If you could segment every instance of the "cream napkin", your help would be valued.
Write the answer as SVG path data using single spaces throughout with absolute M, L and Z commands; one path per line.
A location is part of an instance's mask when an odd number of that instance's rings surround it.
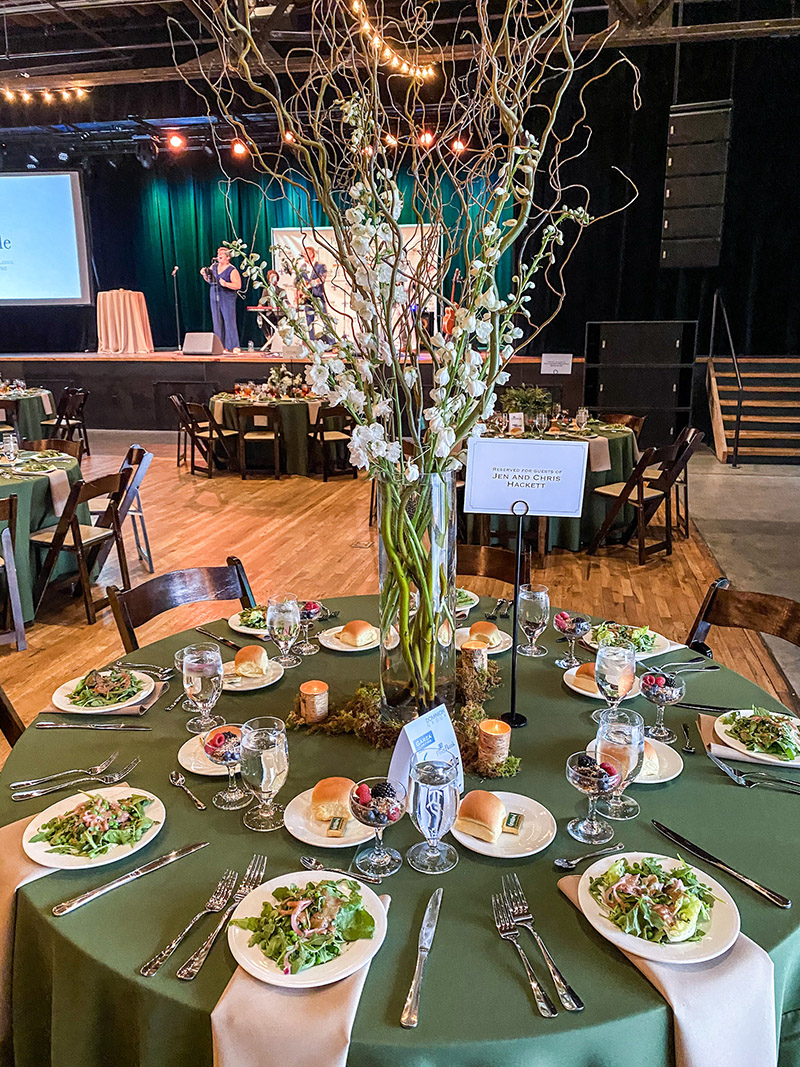
M 47 474 L 50 484 L 50 489 L 53 511 L 56 517 L 60 518 L 69 497 L 70 491 L 70 485 L 68 476 L 66 470 L 58 468 L 52 471 Z
M 315 401 L 311 400 L 307 401 L 309 421 L 312 426 L 316 422 L 319 410 L 321 405 L 321 401 Z
M 606 436 L 598 435 L 589 440 L 589 462 L 590 470 L 595 473 L 609 471 L 611 466 L 609 440 Z
M 224 409 L 222 400 L 214 400 L 212 407 L 212 414 L 215 421 L 221 425 L 223 421 L 223 413 Z
M 143 706 L 147 709 L 151 708 L 165 691 L 168 684 L 166 681 L 156 681 L 153 691 L 139 702 L 117 711 L 104 711 L 100 709 L 92 709 L 90 714 L 101 717 L 105 716 L 130 714 L 133 709 Z M 64 712 L 59 709 L 51 702 L 43 708 L 40 714 L 53 715 L 82 715 L 82 713 Z
M 54 414 L 53 401 L 52 394 L 46 390 L 42 390 L 40 396 L 44 411 L 46 415 L 51 416 Z
M 777 1060 L 773 964 L 768 954 L 741 932 L 733 947 L 722 956 L 706 963 L 687 965 L 657 963 L 626 953 L 622 953 L 656 988 L 672 1009 L 676 1060 L 676 1067 L 711 1067 L 718 1064 L 733 1067 L 775 1067 Z M 559 888 L 577 908 L 580 876 L 571 875 L 558 880 Z
M 715 715 L 698 714 L 697 726 L 702 738 L 705 749 L 718 758 L 724 760 L 732 760 L 749 763 L 758 764 L 764 767 L 771 767 L 778 772 L 782 769 L 778 763 L 766 765 L 765 761 L 731 748 L 720 741 L 714 729 Z
M 369 963 L 351 976 L 326 986 L 307 990 L 288 990 L 262 983 L 238 967 L 211 1014 L 214 1067 L 266 1067 L 265 1050 L 268 1050 L 268 1062 L 283 1067 L 345 1067 L 355 1015 L 369 969 Z M 391 897 L 384 894 L 380 899 L 388 912 Z

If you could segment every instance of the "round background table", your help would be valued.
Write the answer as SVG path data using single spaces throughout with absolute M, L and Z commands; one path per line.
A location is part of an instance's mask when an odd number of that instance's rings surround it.
M 286 474 L 307 476 L 309 472 L 309 433 L 311 424 L 319 407 L 319 401 L 285 399 L 270 402 L 270 406 L 276 407 L 280 413 L 285 451 Z M 237 408 L 248 407 L 250 402 L 246 400 L 236 400 L 215 396 L 210 399 L 210 407 L 215 419 L 225 428 L 238 429 L 237 416 Z
M 48 427 L 46 432 L 42 433 L 42 420 L 56 415 L 52 392 L 44 389 L 22 391 L 10 390 L 0 394 L 0 421 L 12 422 L 11 407 L 16 407 L 17 428 L 22 439 L 37 440 L 48 436 L 53 427 Z
M 585 746 L 595 729 L 588 716 L 597 702 L 568 692 L 555 665 L 556 635 L 551 630 L 543 639 L 548 657 L 519 660 L 520 709 L 529 716 L 529 727 L 513 733 L 512 752 L 524 759 L 519 775 L 496 786 L 532 796 L 550 808 L 559 823 L 556 839 L 543 853 L 517 862 L 493 860 L 458 846 L 460 864 L 441 878 L 421 875 L 407 866 L 382 884 L 392 898 L 386 941 L 373 961 L 357 1013 L 348 1063 L 355 1067 L 670 1067 L 674 1062 L 671 1013 L 654 987 L 613 947 L 598 935 L 558 889 L 553 858 L 588 851 L 566 835 L 565 825 L 587 802 L 565 781 L 565 757 Z M 194 982 L 177 981 L 175 971 L 212 929 L 207 919 L 152 980 L 139 977 L 137 967 L 172 938 L 201 907 L 227 866 L 243 872 L 254 851 L 268 855 L 267 878 L 300 870 L 299 856 L 309 853 L 346 867 L 352 852 L 313 850 L 282 831 L 256 834 L 242 827 L 241 812 L 219 812 L 210 802 L 223 780 L 187 775 L 190 786 L 209 806 L 201 813 L 167 779 L 186 738 L 185 712 L 161 710 L 176 695 L 173 688 L 140 722 L 152 725 L 152 733 L 25 732 L 3 770 L 0 818 L 2 825 L 44 809 L 46 800 L 11 803 L 7 782 L 74 766 L 87 766 L 119 748 L 118 765 L 142 756 L 129 784 L 154 791 L 167 805 L 167 824 L 154 842 L 132 858 L 94 872 L 57 872 L 19 889 L 14 950 L 13 999 L 16 1067 L 210 1067 L 213 1059 L 209 1016 L 236 966 L 222 937 Z M 782 1043 L 781 1067 L 800 1065 L 800 825 L 798 797 L 764 789 L 739 789 L 697 750 L 678 779 L 662 785 L 631 787 L 643 810 L 638 820 L 618 825 L 617 837 L 630 849 L 674 855 L 676 850 L 649 825 L 654 817 L 797 902 L 785 912 L 718 871 L 711 871 L 733 895 L 741 911 L 743 931 L 772 955 Z M 585 1012 L 545 1020 L 535 1011 L 519 960 L 497 934 L 491 916 L 490 893 L 499 891 L 501 872 L 517 870 L 542 935 L 565 975 L 586 1002 Z M 335 702 L 378 674 L 378 653 L 338 654 L 323 649 L 270 688 L 248 694 L 223 693 L 217 709 L 232 723 L 260 714 L 285 715 L 302 680 L 325 678 Z M 285 803 L 326 775 L 366 776 L 387 771 L 390 755 L 354 738 L 289 732 L 290 770 L 279 800 Z M 428 898 L 438 885 L 445 887 L 440 918 L 424 981 L 419 1028 L 405 1031 L 398 1022 L 414 967 L 418 931 Z M 51 906 L 134 868 L 174 847 L 210 840 L 207 848 L 57 920 Z M 707 703 L 780 707 L 753 684 L 729 670 L 688 678 L 689 699 Z M 171 664 L 174 651 L 198 637 L 193 630 L 140 649 L 131 657 L 141 662 Z M 377 598 L 329 600 L 341 613 L 340 622 L 359 616 L 377 623 Z M 408 817 L 387 830 L 387 841 L 403 852 L 420 837 Z M 532 944 L 526 946 L 535 969 L 553 994 L 544 966 Z M 504 688 L 487 707 L 497 716 L 508 707 Z M 692 713 L 667 710 L 667 722 L 675 728 Z M 638 696 L 630 703 L 652 721 L 652 706 Z M 209 627 L 236 640 L 223 621 Z M 510 655 L 496 659 L 508 679 Z M 54 689 L 63 680 L 50 664 Z M 478 787 L 478 779 L 467 776 L 466 788 Z

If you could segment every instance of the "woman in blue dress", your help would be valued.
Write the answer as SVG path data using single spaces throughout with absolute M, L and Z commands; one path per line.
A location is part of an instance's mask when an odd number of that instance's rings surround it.
M 232 352 L 240 351 L 240 344 L 236 318 L 237 296 L 242 287 L 242 280 L 239 270 L 231 263 L 230 252 L 226 247 L 220 247 L 210 267 L 203 267 L 200 273 L 210 287 L 210 302 L 214 332 L 221 340 L 225 351 Z

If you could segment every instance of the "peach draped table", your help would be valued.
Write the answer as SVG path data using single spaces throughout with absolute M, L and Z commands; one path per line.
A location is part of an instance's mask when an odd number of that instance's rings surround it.
M 128 354 L 146 354 L 154 352 L 154 348 L 146 303 L 143 292 L 119 289 L 97 293 L 98 353 L 111 355 Z

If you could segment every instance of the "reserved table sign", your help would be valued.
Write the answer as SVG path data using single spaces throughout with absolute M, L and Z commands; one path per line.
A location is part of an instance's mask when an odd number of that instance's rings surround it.
M 480 438 L 469 438 L 464 507 L 465 512 L 493 514 L 517 514 L 512 505 L 524 500 L 530 515 L 577 518 L 581 517 L 589 443 L 584 441 Z
M 543 353 L 541 365 L 541 375 L 567 375 L 571 374 L 573 357 L 572 353 Z
M 458 743 L 450 717 L 443 703 L 404 726 L 396 742 L 389 769 L 389 777 L 405 785 L 409 779 L 409 773 L 412 756 L 422 752 L 438 752 L 444 758 L 454 757 L 458 764 L 457 783 L 459 794 L 464 789 L 463 767 Z

